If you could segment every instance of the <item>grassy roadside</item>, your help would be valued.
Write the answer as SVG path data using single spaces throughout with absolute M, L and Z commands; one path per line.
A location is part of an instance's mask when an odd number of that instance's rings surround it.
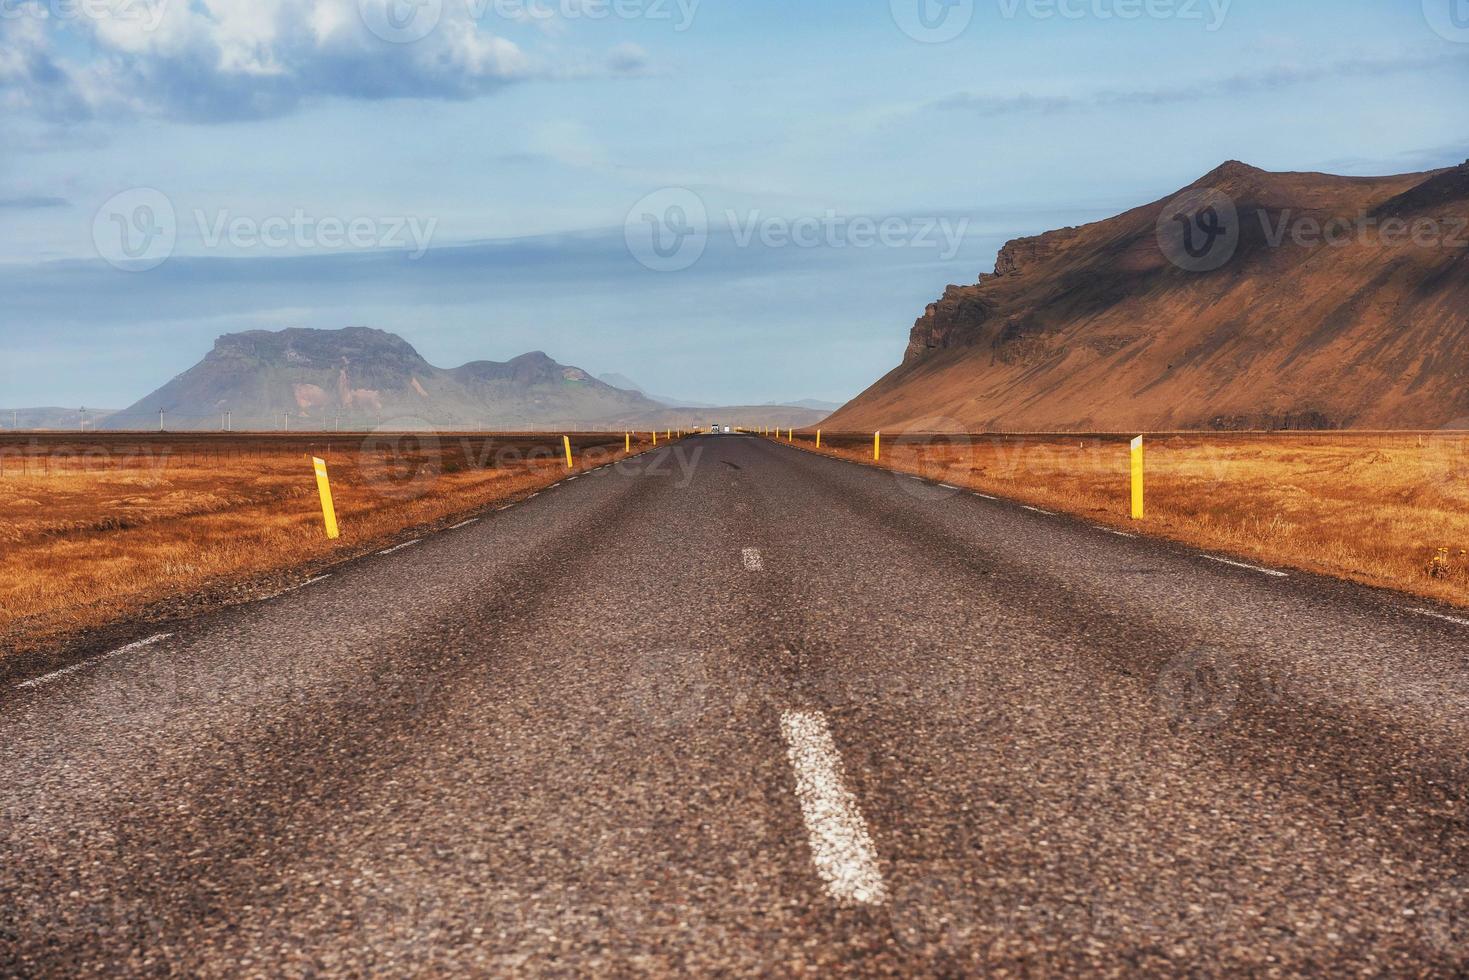
M 408 437 L 384 445 L 380 437 L 334 437 L 329 444 L 257 437 L 199 440 L 156 438 L 146 442 L 90 437 L 87 446 L 32 440 L 23 453 L 0 445 L 5 475 L 0 476 L 0 659 L 59 646 L 73 635 L 151 612 L 186 608 L 185 596 L 200 596 L 199 607 L 248 600 L 329 566 L 383 546 L 411 529 L 449 523 L 528 495 L 569 475 L 628 457 L 621 434 L 574 437 L 575 469 L 568 471 L 559 438 L 542 436 L 423 439 Z M 343 537 L 333 543 L 324 536 L 310 453 L 326 458 Z M 646 435 L 631 444 L 632 457 L 652 448 Z
M 1128 519 L 1128 439 L 1117 436 L 1071 435 L 1020 436 L 884 434 L 880 466 L 1082 517 L 1115 528 L 1153 535 L 1263 563 L 1329 575 L 1469 608 L 1469 432 L 1163 434 L 1147 438 L 1147 517 L 1140 523 Z M 817 451 L 814 433 L 797 432 L 790 445 L 872 465 L 872 434 L 825 434 Z

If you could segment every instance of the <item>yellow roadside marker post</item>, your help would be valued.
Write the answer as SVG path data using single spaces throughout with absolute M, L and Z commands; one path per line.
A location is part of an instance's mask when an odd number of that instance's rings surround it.
M 819 449 L 821 445 L 821 431 L 819 428 L 816 433 L 815 447 Z
M 652 443 L 655 448 L 657 445 L 657 434 L 655 429 L 652 434 Z
M 334 509 L 334 504 L 330 487 L 326 462 L 322 458 L 313 457 L 313 462 L 323 513 L 326 535 L 330 539 L 339 539 L 340 533 Z
M 873 455 L 874 461 L 880 460 L 880 430 L 874 433 L 874 444 Z
M 567 466 L 568 470 L 573 468 L 573 459 L 571 446 L 569 436 L 563 436 L 563 441 Z
M 625 453 L 630 453 L 631 447 L 631 441 L 630 432 L 625 432 Z
M 1140 436 L 1134 439 L 1131 444 L 1131 516 L 1133 520 L 1142 520 L 1144 516 L 1144 438 Z

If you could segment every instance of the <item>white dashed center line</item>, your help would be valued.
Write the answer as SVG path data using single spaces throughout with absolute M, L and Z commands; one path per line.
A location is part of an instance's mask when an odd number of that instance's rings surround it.
M 380 555 L 389 555 L 402 550 L 413 546 L 421 542 L 421 539 L 415 539 L 383 550 L 378 553 Z
M 1469 626 L 1469 619 L 1452 616 L 1426 609 L 1420 608 L 1412 608 L 1407 611 L 1417 615 L 1433 618 L 1463 626 Z
M 742 558 L 744 566 L 747 570 L 754 571 L 764 571 L 763 559 L 759 550 L 755 548 L 745 548 L 742 552 Z
M 885 901 L 886 893 L 874 846 L 854 796 L 843 784 L 841 762 L 824 715 L 818 712 L 784 712 L 780 722 L 796 781 L 796 790 L 806 826 L 813 861 L 831 896 L 841 902 L 878 905 Z
M 17 688 L 26 689 L 38 688 L 65 676 L 156 644 L 171 637 L 171 633 L 163 633 L 129 644 L 105 654 L 16 685 Z
M 1274 570 L 1211 555 L 1201 556 L 1212 561 L 1256 572 L 1274 577 L 1284 578 L 1288 577 L 1287 573 Z

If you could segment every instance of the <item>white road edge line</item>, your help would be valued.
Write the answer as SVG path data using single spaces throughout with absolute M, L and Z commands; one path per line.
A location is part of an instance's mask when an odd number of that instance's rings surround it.
M 118 657 L 154 645 L 169 638 L 174 634 L 162 633 L 127 645 L 78 664 L 70 666 L 16 685 L 20 689 L 35 689 L 60 678 Z
M 449 530 L 454 530 L 461 529 L 476 523 L 481 519 L 478 518 L 472 518 L 457 524 L 450 527 Z
M 331 577 L 331 574 L 327 574 L 314 578 L 263 597 L 259 601 L 267 601 L 308 587 Z
M 1201 556 L 1212 561 L 1260 573 L 1274 577 L 1284 578 L 1289 577 L 1287 573 L 1216 556 L 1205 554 Z
M 1028 505 L 1022 505 L 1022 509 L 1049 516 L 1056 516 L 1054 513 L 1040 508 Z
M 984 499 L 993 501 L 998 500 L 998 498 L 987 494 L 981 493 L 976 491 L 974 493 L 975 495 Z
M 742 552 L 742 560 L 745 568 L 750 571 L 764 571 L 763 559 L 760 551 L 756 548 L 744 548 Z
M 842 766 L 824 714 L 790 711 L 782 713 L 781 728 L 796 781 L 796 791 L 806 827 L 813 861 L 831 896 L 838 901 L 872 905 L 884 904 L 887 896 L 874 845 L 855 799 L 842 782 Z
M 380 555 L 389 555 L 417 544 L 421 543 L 421 539 L 415 539 L 383 550 L 378 553 Z
M 937 484 L 942 488 L 953 490 L 959 490 L 960 488 L 956 486 L 951 485 L 944 483 Z
M 1411 608 L 1407 610 L 1414 614 L 1433 618 L 1463 626 L 1469 626 L 1469 619 L 1452 616 L 1445 614 L 1422 608 Z

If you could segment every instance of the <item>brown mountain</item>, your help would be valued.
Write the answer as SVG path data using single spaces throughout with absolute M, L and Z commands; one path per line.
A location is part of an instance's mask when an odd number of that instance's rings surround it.
M 227 417 L 235 429 L 301 428 L 516 429 L 536 427 L 581 427 L 663 407 L 639 394 L 608 386 L 579 368 L 559 364 L 541 351 L 528 353 L 506 362 L 478 361 L 450 369 L 435 368 L 401 337 L 379 330 L 351 326 L 340 330 L 295 329 L 247 332 L 222 336 L 203 360 L 150 395 L 106 420 L 105 428 L 157 428 L 161 409 L 165 426 L 173 430 L 219 429 Z
M 834 429 L 1156 430 L 1173 428 L 1438 427 L 1469 415 L 1469 164 L 1427 173 L 1361 179 L 1313 173 L 1271 173 L 1230 161 L 1175 196 L 1096 223 L 1012 241 L 1000 251 L 994 271 L 973 285 L 950 286 L 916 323 L 902 364 L 833 415 L 825 425 Z

